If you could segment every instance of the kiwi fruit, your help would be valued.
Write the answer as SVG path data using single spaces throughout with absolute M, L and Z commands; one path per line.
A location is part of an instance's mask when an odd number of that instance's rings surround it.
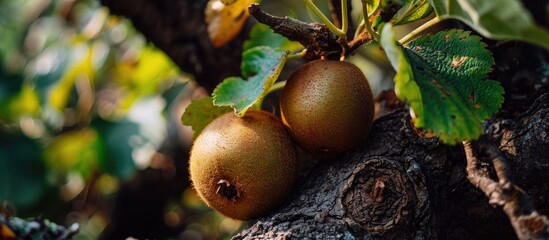
M 342 61 L 316 60 L 303 65 L 291 74 L 282 92 L 280 100 L 280 106 L 283 123 L 287 126 L 299 145 L 310 152 L 329 157 L 351 150 L 359 146 L 366 138 L 372 125 L 374 112 L 374 102 L 372 92 L 368 81 L 360 69 L 351 63 Z
M 290 192 L 297 176 L 298 164 L 295 146 L 287 130 L 278 118 L 272 114 L 262 111 L 248 111 L 244 117 L 238 117 L 232 112 L 223 115 L 211 122 L 199 135 L 194 142 L 190 155 L 190 176 L 194 187 L 204 202 L 224 215 L 233 219 L 246 220 L 265 215 L 282 202 Z

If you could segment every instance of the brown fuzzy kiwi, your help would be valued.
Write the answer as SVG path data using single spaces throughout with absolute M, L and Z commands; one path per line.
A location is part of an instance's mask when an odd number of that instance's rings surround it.
M 358 147 L 366 138 L 371 128 L 374 112 L 374 101 L 369 83 L 359 68 L 350 63 L 341 61 L 317 60 L 306 64 L 297 69 L 289 78 L 281 96 L 280 105 L 282 119 L 298 143 L 308 151 L 326 156 L 332 156 Z
M 224 215 L 234 219 L 245 220 L 261 216 L 269 212 L 283 201 L 290 192 L 297 176 L 298 164 L 295 146 L 284 126 L 276 116 L 263 111 L 248 111 L 245 116 L 240 118 L 231 113 L 224 114 L 209 124 L 200 134 L 195 141 L 191 151 L 190 160 L 190 176 L 194 186 L 201 198 L 211 207 L 217 210 Z

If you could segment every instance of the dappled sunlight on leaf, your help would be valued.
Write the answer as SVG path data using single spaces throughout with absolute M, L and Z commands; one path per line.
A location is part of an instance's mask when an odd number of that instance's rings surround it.
M 263 46 L 250 49 L 244 52 L 241 68 L 242 74 L 246 80 L 240 77 L 231 77 L 227 78 L 220 84 L 216 88 L 213 92 L 214 106 L 231 106 L 234 110 L 236 115 L 241 116 L 257 102 L 262 100 L 268 92 L 268 91 L 277 79 L 287 59 L 288 52 L 280 49 L 275 49 Z

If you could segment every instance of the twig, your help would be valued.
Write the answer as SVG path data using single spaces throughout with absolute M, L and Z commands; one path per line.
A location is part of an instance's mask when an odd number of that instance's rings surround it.
M 399 40 L 400 43 L 405 45 L 406 44 L 410 42 L 412 40 L 418 37 L 419 34 L 431 27 L 437 24 L 445 19 L 445 18 L 437 16 L 421 25 L 421 26 L 415 29 Z
M 351 53 L 355 51 L 359 47 L 364 44 L 372 41 L 373 39 L 369 32 L 364 28 L 359 34 L 355 36 L 352 40 L 348 42 L 349 48 L 349 52 Z
M 338 41 L 338 37 L 333 33 L 323 24 L 301 22 L 301 21 L 287 17 L 281 17 L 273 16 L 261 10 L 259 4 L 251 4 L 248 8 L 249 13 L 259 22 L 269 26 L 273 31 L 282 35 L 291 40 L 301 43 L 307 50 L 306 59 L 316 59 L 320 58 L 335 59 L 339 59 L 344 47 L 345 49 L 349 46 L 342 46 Z
M 532 200 L 522 189 L 514 184 L 511 180 L 511 174 L 508 163 L 500 151 L 492 145 L 485 143 L 480 143 L 481 150 L 486 153 L 492 162 L 499 181 L 491 179 L 486 169 L 481 169 L 479 160 L 475 155 L 471 142 L 463 142 L 463 145 L 467 160 L 467 177 L 471 183 L 484 192 L 488 198 L 490 204 L 502 206 L 504 211 L 507 215 L 519 239 L 549 239 L 549 220 L 546 215 L 541 215 L 535 208 Z

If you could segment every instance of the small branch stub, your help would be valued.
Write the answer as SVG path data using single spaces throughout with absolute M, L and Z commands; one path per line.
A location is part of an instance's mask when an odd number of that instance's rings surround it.
M 222 179 L 218 181 L 217 186 L 216 194 L 220 195 L 232 201 L 237 201 L 240 197 L 240 193 L 236 186 L 227 180 Z
M 380 177 L 375 179 L 375 183 L 373 188 L 370 194 L 370 198 L 374 200 L 377 203 L 379 203 L 383 201 L 383 192 L 385 188 L 385 179 L 384 177 Z
M 307 23 L 288 17 L 279 17 L 271 15 L 261 10 L 259 4 L 253 3 L 248 8 L 249 13 L 258 21 L 270 27 L 274 32 L 282 35 L 290 40 L 300 42 L 307 50 L 306 54 L 303 58 L 311 60 L 316 59 L 325 59 L 340 60 L 351 54 L 362 45 L 373 40 L 368 30 L 364 30 L 359 34 L 350 40 L 346 38 L 346 33 L 348 26 L 348 21 L 342 21 L 342 32 L 339 36 L 335 34 L 329 28 L 326 24 L 314 23 Z M 346 11 L 342 11 L 343 20 L 347 17 L 343 13 Z M 341 7 L 346 7 L 344 3 Z

